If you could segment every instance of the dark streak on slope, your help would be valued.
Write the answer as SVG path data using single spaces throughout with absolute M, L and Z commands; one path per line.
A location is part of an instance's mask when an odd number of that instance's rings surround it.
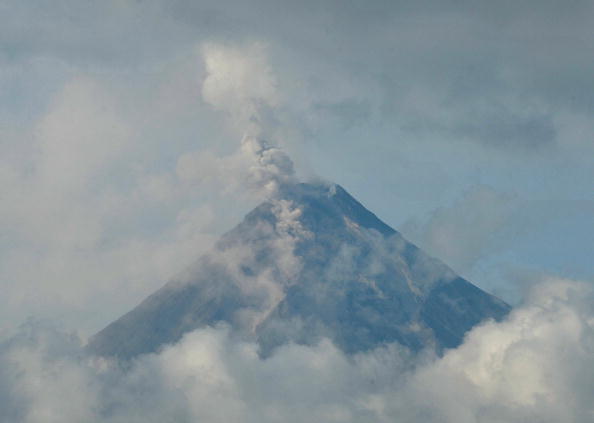
M 178 280 L 171 282 L 145 300 L 136 308 L 104 329 L 92 338 L 88 348 L 96 354 L 128 359 L 140 354 L 157 351 L 160 347 L 178 341 L 183 334 L 200 327 L 226 322 L 238 333 L 256 340 L 260 344 L 262 356 L 270 355 L 277 346 L 290 342 L 312 344 L 326 336 L 347 353 L 365 351 L 387 343 L 397 342 L 415 351 L 432 346 L 439 351 L 459 345 L 470 328 L 487 318 L 502 319 L 510 307 L 458 276 L 440 261 L 428 256 L 375 216 L 339 186 L 298 184 L 284 187 L 277 198 L 262 204 L 247 215 L 243 222 L 222 237 L 210 253 L 202 258 Z M 298 211 L 298 225 L 308 236 L 300 235 L 295 227 L 283 228 L 277 210 L 280 199 Z M 299 262 L 295 275 L 285 270 L 278 241 L 287 241 L 294 247 L 290 255 Z M 282 296 L 276 303 L 270 301 L 270 293 L 253 283 L 263 278 L 275 285 Z M 252 327 L 246 318 L 257 314 L 262 318 Z M 249 253 L 242 255 L 224 255 L 235 250 Z

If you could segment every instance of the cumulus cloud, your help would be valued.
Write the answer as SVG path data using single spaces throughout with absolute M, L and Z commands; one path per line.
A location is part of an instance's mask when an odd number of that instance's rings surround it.
M 581 282 L 548 277 L 535 287 L 525 304 L 512 312 L 508 319 L 500 323 L 488 322 L 470 332 L 461 346 L 439 358 L 428 356 L 412 357 L 396 345 L 389 345 L 367 353 L 347 356 L 325 339 L 315 346 L 286 345 L 264 360 L 258 354 L 257 345 L 237 339 L 224 327 L 200 329 L 187 335 L 178 343 L 158 353 L 140 357 L 124 369 L 116 363 L 84 355 L 77 337 L 31 323 L 14 337 L 0 345 L 0 413 L 4 421 L 19 422 L 147 422 L 168 420 L 218 422 L 233 420 L 243 422 L 308 421 L 331 422 L 387 422 L 397 420 L 407 422 L 520 422 L 524 421 L 586 423 L 594 416 L 592 389 L 594 357 L 594 315 L 592 288 Z
M 318 166 L 350 185 L 365 180 L 363 191 L 371 190 L 370 173 L 381 172 L 380 185 L 398 189 L 406 206 L 425 194 L 423 207 L 434 210 L 445 177 L 467 181 L 475 166 L 486 168 L 498 191 L 472 192 L 451 209 L 441 208 L 426 223 L 417 221 L 418 238 L 456 268 L 467 268 L 500 244 L 491 234 L 500 232 L 509 218 L 505 184 L 531 195 L 538 184 L 550 210 L 590 196 L 591 165 L 592 63 L 590 59 L 592 3 L 487 2 L 444 9 L 440 2 L 403 6 L 397 2 L 369 5 L 332 2 L 322 6 L 300 2 L 278 8 L 266 0 L 253 3 L 208 1 L 82 3 L 64 0 L 56 2 L 20 2 L 0 6 L 0 98 L 1 282 L 0 332 L 31 313 L 58 316 L 92 331 L 125 310 L 189 262 L 249 209 L 256 191 L 266 196 L 293 179 L 294 169 L 286 154 L 261 138 L 287 145 L 286 133 L 295 130 L 321 146 Z M 245 421 L 278 421 L 279 414 L 318 421 L 421 419 L 425 421 L 513 421 L 518 415 L 529 421 L 591 421 L 591 314 L 585 301 L 554 291 L 554 305 L 536 297 L 507 322 L 474 330 L 465 346 L 416 372 L 406 371 L 403 387 L 395 388 L 379 376 L 400 382 L 404 364 L 370 355 L 351 361 L 326 342 L 315 348 L 289 346 L 268 362 L 248 355 L 252 345 L 236 343 L 222 328 L 199 331 L 166 353 L 141 359 L 130 372 L 83 356 L 78 338 L 53 331 L 33 331 L 1 346 L 0 389 L 2 419 L 9 421 L 162 421 L 245 417 Z M 574 240 L 560 230 L 540 244 L 567 236 L 556 251 L 566 263 L 575 256 Z M 432 387 L 440 375 L 461 384 L 445 392 Z M 531 153 L 558 148 L 549 162 L 534 162 Z M 296 210 L 280 204 L 290 234 Z M 394 170 L 395 156 L 414 163 L 408 169 Z M 191 376 L 212 378 L 214 388 L 200 386 Z M 458 368 L 461 363 L 477 370 L 478 379 Z M 277 382 L 254 390 L 255 382 L 268 378 Z M 560 292 L 587 292 L 581 287 L 562 288 Z M 293 128 L 279 127 L 289 114 Z M 291 384 L 279 386 L 275 371 Z M 248 196 L 238 196 L 246 182 L 250 188 Z M 423 157 L 423 171 L 410 172 Z M 566 340 L 563 349 L 552 337 Z M 429 181 L 421 191 L 417 180 Z M 221 136 L 230 127 L 234 136 Z M 209 402 L 225 407 L 202 407 Z M 231 202 L 220 199 L 231 192 Z M 437 404 L 428 408 L 426 397 Z
M 429 413 L 449 421 L 565 421 L 578 422 L 591 420 L 594 411 L 584 398 L 592 379 L 589 362 L 593 359 L 592 292 L 591 287 L 568 280 L 549 278 L 533 290 L 526 304 L 513 311 L 508 320 L 499 324 L 488 323 L 472 331 L 458 349 L 450 351 L 444 358 L 419 371 L 410 386 L 415 396 L 421 394 L 429 405 Z M 447 381 L 459 381 L 454 391 L 441 389 Z M 442 385 L 435 381 L 445 381 Z

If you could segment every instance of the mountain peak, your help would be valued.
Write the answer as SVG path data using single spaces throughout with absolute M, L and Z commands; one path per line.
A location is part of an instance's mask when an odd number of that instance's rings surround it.
M 344 188 L 337 184 L 325 183 L 321 182 L 316 184 L 310 183 L 301 183 L 283 186 L 278 197 L 293 201 L 297 204 L 320 211 L 324 210 L 327 214 L 332 214 L 336 217 L 341 216 L 365 228 L 375 230 L 385 235 L 390 235 L 396 232 L 396 231 L 383 222 L 374 214 L 367 209 L 347 192 Z
M 387 343 L 397 342 L 415 351 L 428 347 L 440 350 L 457 346 L 470 328 L 486 318 L 501 319 L 509 309 L 507 305 L 458 276 L 442 262 L 427 255 L 374 215 L 339 185 L 323 183 L 293 183 L 280 185 L 274 196 L 251 211 L 240 224 L 224 235 L 209 253 L 130 312 L 107 327 L 92 338 L 89 347 L 97 354 L 130 358 L 139 354 L 156 351 L 162 346 L 176 341 L 187 332 L 200 327 L 224 322 L 240 335 L 256 339 L 263 355 L 271 354 L 277 346 L 290 342 L 312 344 L 327 337 L 348 354 L 368 350 Z

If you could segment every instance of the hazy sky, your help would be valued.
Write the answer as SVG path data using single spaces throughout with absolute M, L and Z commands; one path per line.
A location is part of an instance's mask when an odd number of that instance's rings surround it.
M 290 154 L 301 178 L 321 178 L 339 183 L 382 219 L 478 285 L 516 304 L 527 286 L 544 273 L 593 282 L 594 198 L 594 3 L 590 1 L 429 1 L 425 2 L 116 0 L 96 2 L 68 0 L 0 1 L 0 330 L 9 332 L 29 317 L 54 320 L 86 337 L 133 306 L 203 252 L 222 232 L 229 229 L 261 199 L 243 183 L 245 172 L 253 164 L 239 145 L 244 134 L 258 133 Z
M 542 423 L 589 423 L 594 421 L 594 3 L 590 0 L 279 1 L 275 0 L 0 0 L 0 422 L 20 423 L 277 422 Z M 414 358 L 395 344 L 349 357 L 325 340 L 315 346 L 287 345 L 265 361 L 258 356 L 256 344 L 235 340 L 225 326 L 194 331 L 159 353 L 142 356 L 125 368 L 83 353 L 86 338 L 128 310 L 193 261 L 266 196 L 267 181 L 293 177 L 291 159 L 298 178 L 336 181 L 387 223 L 477 285 L 517 305 L 505 321 L 485 323 L 470 332 L 462 345 L 440 357 L 422 354 Z M 260 136 L 278 147 L 261 154 L 244 136 Z

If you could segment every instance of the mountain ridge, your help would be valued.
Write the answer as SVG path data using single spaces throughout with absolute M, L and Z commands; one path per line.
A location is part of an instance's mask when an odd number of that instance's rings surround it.
M 201 257 L 181 275 L 151 295 L 135 308 L 92 337 L 87 347 L 95 354 L 128 359 L 144 353 L 154 352 L 165 345 L 177 342 L 186 332 L 225 321 L 240 335 L 257 341 L 263 356 L 271 355 L 275 348 L 288 342 L 311 344 L 327 337 L 346 353 L 365 351 L 387 343 L 397 342 L 414 351 L 429 347 L 440 351 L 458 346 L 469 329 L 487 318 L 501 319 L 508 313 L 509 306 L 460 277 L 440 261 L 429 256 L 368 210 L 339 185 L 298 183 L 281 185 L 277 194 L 255 208 L 238 225 L 222 236 L 210 252 Z

